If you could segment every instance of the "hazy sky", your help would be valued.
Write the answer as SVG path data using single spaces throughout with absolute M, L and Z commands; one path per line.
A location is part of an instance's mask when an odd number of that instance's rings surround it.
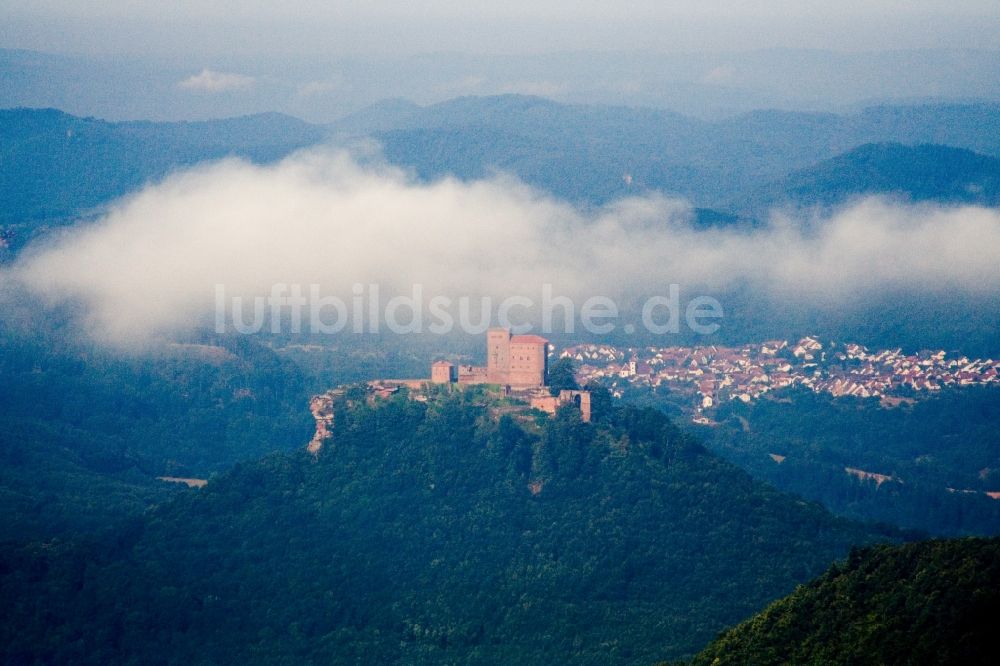
M 585 0 L 540 3 L 535 1 L 427 0 L 404 3 L 286 0 L 282 2 L 186 0 L 158 3 L 123 0 L 88 1 L 74 0 L 0 1 L 0 47 L 89 54 L 121 53 L 194 56 L 233 55 L 298 55 L 399 54 L 453 50 L 478 53 L 533 53 L 566 50 L 640 50 L 663 51 L 745 50 L 779 47 L 863 50 L 922 48 L 1000 48 L 1000 11 L 995 0 L 840 0 L 777 0 L 766 2 L 701 0 L 620 2 Z

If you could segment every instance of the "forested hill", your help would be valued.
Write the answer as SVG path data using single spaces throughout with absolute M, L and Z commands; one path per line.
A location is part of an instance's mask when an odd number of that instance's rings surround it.
M 1000 617 L 1000 539 L 969 539 L 950 541 L 929 541 L 895 547 L 881 546 L 866 551 L 853 551 L 846 562 L 834 565 L 825 575 L 719 637 L 692 661 L 693 666 L 737 664 L 961 664 L 965 665 L 994 664 L 1000 651 L 1000 637 L 996 630 L 996 618 Z
M 52 109 L 0 109 L 0 200 L 5 204 L 0 210 L 0 225 L 20 225 L 28 228 L 15 228 L 15 238 L 27 238 L 33 224 L 58 221 L 138 189 L 149 181 L 160 179 L 172 170 L 209 160 L 232 156 L 265 162 L 281 158 L 296 149 L 322 141 L 324 129 L 291 117 L 273 113 L 203 122 L 109 122 L 92 118 L 80 118 Z
M 1000 535 L 1000 502 L 986 494 L 1000 487 L 1000 440 L 997 436 L 997 424 L 1000 420 L 1000 393 L 995 386 L 969 387 L 941 391 L 888 409 L 877 399 L 826 396 L 806 390 L 789 390 L 750 405 L 735 400 L 721 406 L 715 416 L 718 425 L 699 429 L 710 449 L 761 479 L 791 493 L 819 502 L 836 514 L 859 520 L 880 522 L 923 531 L 938 537 Z M 880 478 L 858 476 L 857 471 L 884 473 Z
M 846 202 L 853 198 L 870 194 L 894 195 L 910 201 L 932 201 L 944 203 L 996 206 L 1000 201 L 1000 159 L 963 149 L 931 144 L 908 146 L 897 143 L 875 143 L 864 145 L 808 168 L 796 171 L 785 178 L 760 190 L 744 193 L 740 203 L 763 217 L 771 207 L 790 203 L 809 206 L 832 206 Z
M 0 642 L 8 660 L 86 663 L 387 663 L 647 663 L 692 655 L 714 635 L 824 570 L 856 544 L 881 540 L 879 535 L 754 481 L 679 432 L 660 412 L 626 407 L 597 409 L 598 424 L 584 424 L 572 406 L 551 418 L 498 416 L 507 406 L 477 389 L 420 402 L 403 395 L 370 405 L 358 389 L 335 408 L 334 437 L 315 458 L 304 450 L 244 464 L 98 539 L 2 547 L 0 594 L 7 604 Z
M 430 180 L 450 173 L 461 178 L 480 178 L 498 170 L 515 174 L 529 184 L 576 203 L 599 204 L 652 190 L 685 197 L 696 206 L 745 215 L 762 213 L 747 201 L 748 195 L 776 183 L 780 184 L 770 195 L 780 202 L 784 191 L 779 188 L 785 178 L 867 144 L 893 142 L 906 145 L 933 144 L 956 147 L 995 157 L 1000 155 L 1000 147 L 995 130 L 1000 122 L 1000 106 L 987 104 L 871 107 L 857 114 L 803 113 L 763 110 L 714 121 L 697 120 L 664 110 L 600 106 L 567 105 L 531 96 L 510 95 L 493 97 L 467 97 L 418 108 L 397 102 L 372 108 L 331 126 L 336 133 L 376 136 L 383 145 L 388 159 Z M 938 167 L 947 171 L 961 164 L 951 161 Z
M 1000 156 L 1000 104 L 878 106 L 851 115 L 757 111 L 712 122 L 654 109 L 561 104 L 535 96 L 463 97 L 424 107 L 393 99 L 325 127 L 274 113 L 202 122 L 112 122 L 72 116 L 53 109 L 0 109 L 0 240 L 20 248 L 41 227 L 65 223 L 172 171 L 206 160 L 235 156 L 265 163 L 329 138 L 351 148 L 359 138 L 374 138 L 382 145 L 386 160 L 428 180 L 451 174 L 464 179 L 487 177 L 498 171 L 509 172 L 535 187 L 577 204 L 592 205 L 653 191 L 684 197 L 702 211 L 696 220 L 710 224 L 734 224 L 737 216 L 766 219 L 768 205 L 857 193 L 908 191 L 930 200 L 996 202 L 996 157 Z
M 199 339 L 203 344 L 170 344 L 141 355 L 119 355 L 74 337 L 46 330 L 46 324 L 34 325 L 28 334 L 4 323 L 0 323 L 0 516 L 0 539 L 49 539 L 101 528 L 162 498 L 171 489 L 156 476 L 205 477 L 275 450 L 288 450 L 309 439 L 313 423 L 306 407 L 309 395 L 302 372 L 295 365 L 250 336 Z M 18 319 L 18 310 L 4 303 L 12 320 Z

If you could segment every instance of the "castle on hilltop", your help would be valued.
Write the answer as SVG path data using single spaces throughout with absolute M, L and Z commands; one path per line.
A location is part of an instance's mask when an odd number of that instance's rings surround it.
M 578 390 L 562 390 L 553 397 L 546 388 L 549 340 L 537 335 L 512 335 L 507 328 L 490 328 L 487 333 L 487 366 L 455 365 L 447 361 L 435 361 L 431 367 L 431 384 L 496 384 L 502 386 L 507 394 L 524 400 L 533 408 L 552 414 L 563 405 L 574 404 L 579 408 L 583 420 L 589 422 L 591 417 L 590 392 Z
M 491 328 L 487 333 L 487 366 L 455 365 L 446 361 L 436 361 L 431 368 L 431 382 L 439 384 L 453 383 L 466 384 L 497 384 L 515 389 L 539 388 L 545 386 L 548 361 L 548 340 L 538 335 L 514 335 L 506 328 Z

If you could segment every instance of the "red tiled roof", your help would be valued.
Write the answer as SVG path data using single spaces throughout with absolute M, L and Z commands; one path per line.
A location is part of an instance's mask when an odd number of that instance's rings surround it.
M 538 335 L 516 335 L 511 337 L 510 343 L 537 344 L 548 344 L 548 340 Z

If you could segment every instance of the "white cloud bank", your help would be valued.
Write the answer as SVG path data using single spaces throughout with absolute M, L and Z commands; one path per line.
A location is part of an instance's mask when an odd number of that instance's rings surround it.
M 552 283 L 554 292 L 574 297 L 665 294 L 671 282 L 690 294 L 747 282 L 789 299 L 837 299 L 898 288 L 948 290 L 990 295 L 1000 292 L 1000 212 L 992 209 L 901 205 L 878 199 L 865 200 L 813 225 L 808 233 L 794 220 L 775 220 L 770 227 L 752 232 L 718 229 L 697 232 L 689 224 L 690 209 L 685 203 L 660 197 L 631 198 L 588 213 L 503 177 L 468 184 L 452 180 L 420 185 L 394 169 L 361 167 L 347 155 L 312 151 L 264 168 L 233 160 L 202 166 L 173 176 L 118 203 L 104 219 L 28 250 L 8 272 L 7 278 L 46 303 L 83 303 L 92 329 L 100 336 L 123 342 L 212 323 L 215 284 L 224 284 L 229 295 L 267 295 L 274 283 L 320 284 L 325 292 L 349 296 L 352 284 L 379 283 L 383 292 L 409 292 L 413 283 L 422 283 L 425 296 L 525 295 L 537 300 L 543 283 Z
M 212 93 L 247 90 L 251 88 L 255 83 L 254 77 L 232 73 L 219 72 L 205 68 L 199 74 L 193 75 L 179 82 L 178 87 L 187 90 Z

